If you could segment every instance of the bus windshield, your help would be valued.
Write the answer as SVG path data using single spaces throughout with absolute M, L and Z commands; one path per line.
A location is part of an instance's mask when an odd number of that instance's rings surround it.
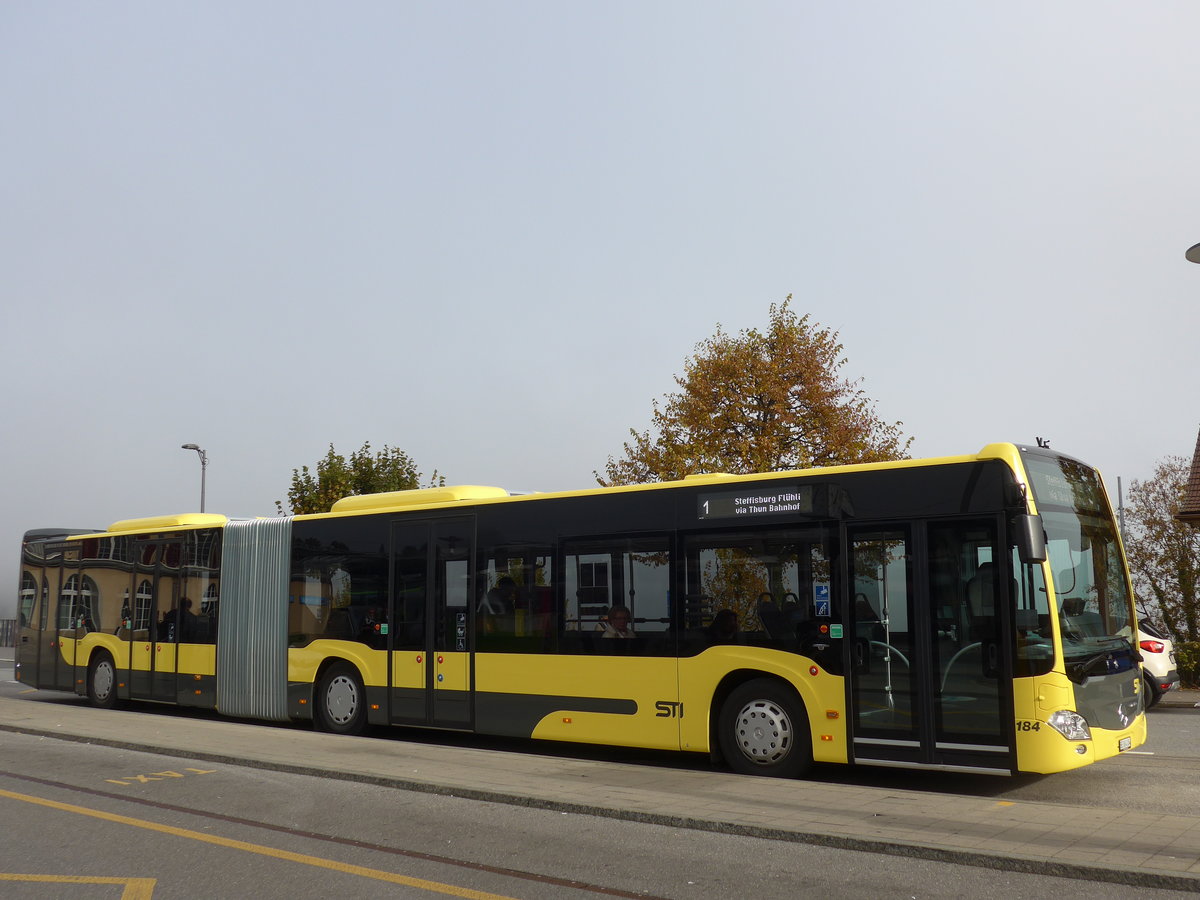
M 1072 459 L 1026 453 L 1025 460 L 1046 533 L 1049 564 L 1058 601 L 1058 612 L 1064 658 L 1069 671 L 1081 678 L 1104 671 L 1090 671 L 1115 650 L 1129 650 L 1132 646 L 1133 610 L 1114 519 L 1096 471 Z

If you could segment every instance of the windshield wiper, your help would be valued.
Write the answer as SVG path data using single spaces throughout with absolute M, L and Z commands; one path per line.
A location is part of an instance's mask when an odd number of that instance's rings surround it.
M 1118 648 L 1113 648 L 1096 653 L 1079 661 L 1065 660 L 1065 665 L 1068 677 L 1073 681 L 1081 684 L 1093 673 L 1093 669 L 1101 662 L 1116 661 L 1116 653 L 1120 652 Z M 1104 666 L 1104 672 L 1108 672 L 1108 666 Z

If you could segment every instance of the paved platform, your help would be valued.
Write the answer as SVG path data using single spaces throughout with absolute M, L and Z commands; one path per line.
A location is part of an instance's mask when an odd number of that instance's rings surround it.
M 402 740 L 339 737 L 296 728 L 284 729 L 236 721 L 93 709 L 69 695 L 35 692 L 26 697 L 0 699 L 0 730 L 159 752 L 178 757 L 353 780 L 407 789 L 660 824 L 1019 871 L 1200 892 L 1200 816 L 1165 815 L 1131 809 L 1030 802 L 865 786 L 746 777 L 730 773 L 538 754 L 536 744 L 517 752 Z M 1188 706 L 1200 701 L 1196 692 L 1175 692 L 1163 701 Z
M 1160 705 L 1165 708 L 1200 708 L 1200 690 L 1174 690 L 1165 693 L 1160 701 Z

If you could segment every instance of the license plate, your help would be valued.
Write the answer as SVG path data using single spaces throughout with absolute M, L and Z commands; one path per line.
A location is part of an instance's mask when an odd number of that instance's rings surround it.
M 1170 663 L 1175 664 L 1176 662 L 1176 656 L 1174 651 L 1169 652 L 1169 659 Z
M 1120 753 L 1131 749 L 1132 743 L 1131 737 L 1124 737 L 1119 740 L 1119 744 L 1118 747 Z

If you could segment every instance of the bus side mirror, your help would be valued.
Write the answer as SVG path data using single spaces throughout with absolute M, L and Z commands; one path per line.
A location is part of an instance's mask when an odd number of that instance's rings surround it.
M 1014 517 L 1014 524 L 1016 541 L 1021 562 L 1026 564 L 1043 562 L 1047 560 L 1046 539 L 1041 517 L 1037 515 L 1022 514 Z

